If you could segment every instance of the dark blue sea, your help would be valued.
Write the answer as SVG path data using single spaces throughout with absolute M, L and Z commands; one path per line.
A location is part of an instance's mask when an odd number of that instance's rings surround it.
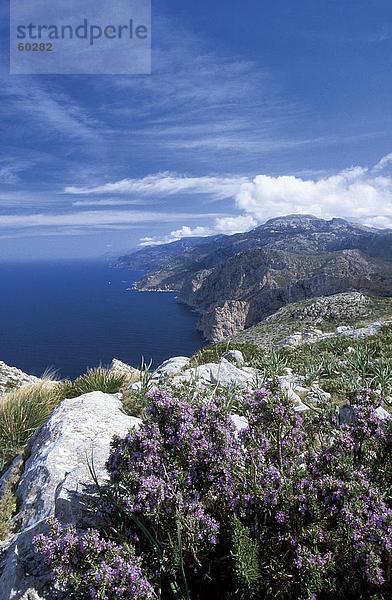
M 0 360 L 31 374 L 41 375 L 48 366 L 57 369 L 62 377 L 74 378 L 90 367 L 109 364 L 114 357 L 136 367 L 140 366 L 142 355 L 146 361 L 152 359 L 155 366 L 172 355 L 191 355 L 204 344 L 202 338 L 195 328 L 197 317 L 189 309 L 178 304 L 173 293 L 137 292 L 127 290 L 136 278 L 136 273 L 114 268 L 103 262 L 90 262 L 69 261 L 61 262 L 0 263 Z

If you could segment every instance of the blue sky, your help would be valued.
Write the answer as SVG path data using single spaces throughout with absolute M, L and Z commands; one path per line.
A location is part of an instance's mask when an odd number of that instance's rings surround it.
M 0 126 L 1 130 L 0 178 L 0 259 L 90 257 L 120 253 L 137 245 L 177 239 L 182 236 L 241 232 L 277 215 L 303 211 L 325 217 L 342 216 L 376 227 L 392 227 L 392 7 L 389 0 L 327 0 L 223 1 L 189 3 L 177 0 L 153 0 L 153 71 L 151 76 L 8 75 L 8 10 L 3 6 L 1 16 Z

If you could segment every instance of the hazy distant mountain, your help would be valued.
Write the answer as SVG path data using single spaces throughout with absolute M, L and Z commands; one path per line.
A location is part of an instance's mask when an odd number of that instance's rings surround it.
M 292 215 L 273 219 L 249 232 L 228 236 L 218 236 L 207 238 L 190 238 L 169 244 L 145 248 L 123 257 L 119 261 L 122 266 L 147 272 L 137 284 L 138 290 L 170 289 L 178 291 L 178 299 L 201 313 L 200 328 L 208 339 L 218 340 L 249 327 L 285 305 L 305 298 L 323 296 L 354 290 L 382 296 L 392 295 L 392 231 L 372 229 L 353 224 L 341 219 L 324 220 L 308 215 Z

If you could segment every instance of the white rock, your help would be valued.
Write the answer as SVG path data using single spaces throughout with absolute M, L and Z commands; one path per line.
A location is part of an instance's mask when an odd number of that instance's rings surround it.
M 317 400 L 321 400 L 325 402 L 331 400 L 331 394 L 322 389 L 318 384 L 313 384 L 311 387 L 308 397 Z
M 297 413 L 303 413 L 310 410 L 311 409 L 307 406 L 301 401 L 301 402 L 295 405 L 294 407 L 294 411 Z
M 19 511 L 15 521 L 19 524 L 19 532 L 11 542 L 0 564 L 0 600 L 40 598 L 48 579 L 40 568 L 39 577 L 34 577 L 35 562 L 31 539 L 43 530 L 46 518 L 53 515 L 66 524 L 85 525 L 94 525 L 94 514 L 85 510 L 94 487 L 87 463 L 92 462 L 99 482 L 103 483 L 108 476 L 105 466 L 109 453 L 111 440 L 114 435 L 125 435 L 131 427 L 139 426 L 140 420 L 123 414 L 121 401 L 114 396 L 100 392 L 93 392 L 77 398 L 64 400 L 55 410 L 47 423 L 35 433 L 29 445 L 29 457 L 17 489 Z
M 139 381 L 129 385 L 129 389 L 135 391 L 140 391 L 142 387 L 142 383 Z
M 117 373 L 133 379 L 134 380 L 140 377 L 140 371 L 129 365 L 117 359 L 113 359 L 111 365 L 111 370 Z
M 241 416 L 237 414 L 232 414 L 231 413 L 230 418 L 239 433 L 243 430 L 248 428 L 249 424 L 247 418 L 243 416 Z
M 243 366 L 245 361 L 242 352 L 238 350 L 230 350 L 224 354 L 224 358 L 238 366 Z
M 310 388 L 305 387 L 301 386 L 296 386 L 294 389 L 294 391 L 302 400 L 306 398 L 309 394 L 310 392 Z
M 349 331 L 351 331 L 353 328 L 349 326 L 341 325 L 343 326 L 338 326 L 336 329 L 336 333 L 339 334 Z
M 39 382 L 41 380 L 34 376 L 25 373 L 19 369 L 15 367 L 10 367 L 0 360 L 0 395 L 4 394 L 13 389 L 28 385 L 31 385 Z
M 163 379 L 179 374 L 183 369 L 189 365 L 190 361 L 189 357 L 178 356 L 169 359 L 165 361 L 154 371 L 153 378 L 157 380 Z
M 381 406 L 377 408 L 375 412 L 380 420 L 384 420 L 391 419 L 392 417 L 392 415 L 386 410 L 382 407 Z
M 302 344 L 303 339 L 301 333 L 297 333 L 286 337 L 275 344 L 276 347 L 289 346 L 296 347 Z
M 288 388 L 284 390 L 286 394 L 288 399 L 295 405 L 301 405 L 302 403 L 302 401 L 299 395 L 291 388 Z
M 304 377 L 293 374 L 290 374 L 286 375 L 280 376 L 276 379 L 278 379 L 278 384 L 281 389 L 284 390 L 291 388 L 293 389 L 298 386 L 302 384 L 304 380 Z
M 240 387 L 245 387 L 255 379 L 257 372 L 255 369 L 249 368 L 240 369 L 224 358 L 218 363 L 209 363 L 187 370 L 173 379 L 173 384 L 178 384 L 184 382 L 194 382 L 199 385 L 203 386 L 214 385 L 219 385 L 223 387 L 235 386 Z

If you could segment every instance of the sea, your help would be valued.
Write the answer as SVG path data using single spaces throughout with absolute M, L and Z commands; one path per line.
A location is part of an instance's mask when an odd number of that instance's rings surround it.
M 62 378 L 74 378 L 86 371 L 89 366 L 108 365 L 114 357 L 135 367 L 151 361 L 153 368 L 171 356 L 190 356 L 206 343 L 196 329 L 197 316 L 188 308 L 176 302 L 175 293 L 141 292 L 132 290 L 132 284 L 141 274 L 113 267 L 105 261 L 68 261 L 38 262 L 10 262 L 0 263 L 0 360 L 11 366 L 16 366 L 26 372 L 40 376 L 47 369 L 55 369 Z

